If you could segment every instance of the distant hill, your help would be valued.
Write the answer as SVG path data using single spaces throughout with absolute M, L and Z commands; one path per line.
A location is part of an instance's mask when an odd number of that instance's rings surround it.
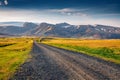
M 33 29 L 38 26 L 37 24 L 25 22 L 21 27 L 17 26 L 0 26 L 0 32 L 5 34 L 16 35 L 21 35 L 26 32 Z
M 0 33 L 0 38 L 3 37 L 10 37 L 15 35 L 12 35 Z
M 0 26 L 17 26 L 21 27 L 24 23 L 25 22 L 0 22 Z
M 43 23 L 38 24 L 40 25 L 33 23 L 26 22 L 23 24 L 24 25 L 20 27 L 16 26 L 1 26 L 0 28 L 0 32 L 3 33 L 13 35 L 19 35 L 23 36 L 21 35 L 26 36 L 24 35 L 28 36 L 26 35 L 33 36 L 45 36 L 60 37 L 75 38 L 90 38 L 105 39 L 120 39 L 120 27 L 107 26 L 103 25 L 73 25 L 66 23 L 53 24 Z

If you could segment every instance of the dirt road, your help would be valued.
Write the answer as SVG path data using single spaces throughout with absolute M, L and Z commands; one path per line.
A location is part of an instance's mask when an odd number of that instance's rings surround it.
M 116 65 L 112 63 L 104 61 L 103 60 L 88 56 L 84 54 L 79 53 L 66 50 L 57 48 L 42 44 L 37 44 L 39 43 L 34 42 L 33 47 L 33 49 L 31 53 L 32 57 L 32 58 L 28 60 L 28 61 L 24 63 L 16 73 L 12 79 L 13 80 L 120 80 L 120 65 Z

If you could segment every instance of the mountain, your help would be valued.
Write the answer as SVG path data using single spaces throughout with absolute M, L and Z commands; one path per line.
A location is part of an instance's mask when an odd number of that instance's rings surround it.
M 60 27 L 67 28 L 71 26 L 70 24 L 63 22 L 65 23 L 62 23 L 56 24 L 56 27 Z
M 25 23 L 23 22 L 0 22 L 0 26 L 16 26 L 20 27 Z
M 25 22 L 22 27 L 14 26 L 8 26 L 0 27 L 0 32 L 3 33 L 9 34 L 11 35 L 32 36 L 45 36 L 60 37 L 75 38 L 91 38 L 106 39 L 120 39 L 120 29 L 119 27 L 115 27 L 102 25 L 72 25 L 67 23 L 51 24 L 45 23 L 41 23 L 38 25 L 39 24 Z
M 15 35 L 12 35 L 0 33 L 0 38 L 3 37 L 11 37 Z
M 109 38 L 107 39 L 112 39 L 116 38 L 114 39 L 119 39 L 120 37 L 120 29 L 119 27 L 115 27 L 102 25 L 95 25 L 97 26 L 91 25 L 81 25 L 75 26 L 77 25 L 72 25 L 65 23 L 60 23 L 55 25 L 47 24 L 47 23 L 43 25 L 42 25 L 44 23 L 40 23 L 42 24 L 38 26 L 38 27 L 30 32 L 34 33 L 36 35 L 42 36 L 46 36 L 61 37 L 66 37 L 81 38 L 79 37 L 86 38 L 95 38 L 104 39 Z
M 32 29 L 31 30 L 26 32 L 26 33 L 23 34 L 25 35 L 29 35 L 38 36 L 42 36 L 43 34 L 43 37 L 45 33 L 49 30 L 51 30 L 49 29 L 55 26 L 52 24 L 44 23 L 39 24 L 37 27 L 36 27 Z
M 16 26 L 0 26 L 0 32 L 5 34 L 16 35 L 21 35 L 27 31 L 28 31 L 36 27 L 37 26 L 39 26 L 37 24 L 25 22 L 22 27 Z

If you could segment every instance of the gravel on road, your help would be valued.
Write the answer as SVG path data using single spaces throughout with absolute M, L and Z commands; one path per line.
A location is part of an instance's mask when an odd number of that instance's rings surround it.
M 31 54 L 32 58 L 31 58 L 22 65 L 20 67 L 13 77 L 9 80 L 120 80 L 120 65 L 119 65 L 109 62 L 93 57 L 80 53 L 75 52 L 67 50 L 54 47 L 50 46 L 40 43 L 34 42 L 32 52 L 31 50 Z

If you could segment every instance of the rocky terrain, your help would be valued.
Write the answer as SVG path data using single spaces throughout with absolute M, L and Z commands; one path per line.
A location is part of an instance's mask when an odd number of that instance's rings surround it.
M 120 39 L 120 27 L 116 27 L 101 25 L 73 25 L 66 23 L 53 24 L 43 23 L 38 24 L 27 22 L 23 23 L 23 26 L 15 26 L 13 25 L 7 26 L 3 25 L 5 26 L 0 26 L 0 33 L 13 35 L 26 36 L 40 36 L 44 37 L 48 36 L 55 37 L 60 37 L 75 38 L 86 38 L 95 39 L 93 38 L 97 39 L 95 38 L 100 39 Z

